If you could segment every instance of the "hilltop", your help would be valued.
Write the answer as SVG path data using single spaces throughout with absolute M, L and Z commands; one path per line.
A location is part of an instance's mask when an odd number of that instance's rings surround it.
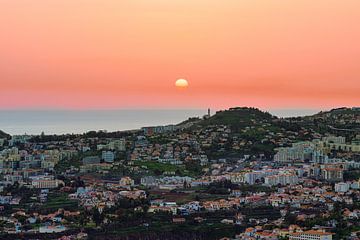
M 227 126 L 234 132 L 242 132 L 246 129 L 266 129 L 276 132 L 274 133 L 281 131 L 282 128 L 285 131 L 300 131 L 300 126 L 296 123 L 289 122 L 279 118 L 267 112 L 261 111 L 260 109 L 248 107 L 236 107 L 226 110 L 222 110 L 217 112 L 213 116 L 197 121 L 194 125 L 198 128 L 202 128 L 212 126 L 217 126 L 222 125 Z
M 264 112 L 256 108 L 242 107 L 234 107 L 236 108 L 231 108 L 227 110 L 219 111 L 214 115 L 209 118 L 205 119 L 198 124 L 202 126 L 215 125 L 227 125 L 234 129 L 250 126 L 255 124 L 259 124 L 271 122 L 273 120 L 277 118 L 269 113 Z

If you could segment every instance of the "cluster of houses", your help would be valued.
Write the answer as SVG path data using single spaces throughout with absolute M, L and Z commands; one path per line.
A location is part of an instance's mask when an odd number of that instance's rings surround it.
M 309 239 L 332 240 L 332 234 L 319 230 L 312 230 L 296 228 L 265 230 L 262 226 L 272 221 L 278 225 L 284 223 L 284 215 L 295 211 L 298 221 L 305 221 L 320 215 L 329 215 L 336 203 L 353 204 L 355 199 L 360 199 L 360 181 L 344 181 L 344 173 L 350 169 L 360 169 L 359 162 L 331 156 L 332 151 L 338 151 L 355 153 L 360 151 L 360 136 L 347 143 L 345 137 L 333 136 L 325 136 L 312 141 L 294 142 L 294 134 L 272 132 L 270 124 L 265 121 L 250 127 L 245 127 L 239 131 L 245 135 L 254 131 L 262 131 L 264 138 L 260 140 L 279 146 L 290 146 L 275 149 L 274 161 L 264 161 L 262 154 L 253 158 L 249 155 L 233 160 L 223 159 L 209 160 L 205 150 L 213 148 L 219 153 L 227 151 L 239 151 L 246 146 L 252 146 L 253 142 L 233 134 L 231 128 L 223 125 L 209 126 L 189 132 L 176 131 L 175 126 L 142 128 L 143 133 L 136 133 L 123 138 L 82 137 L 46 142 L 32 142 L 30 136 L 14 136 L 8 142 L 9 146 L 3 146 L 6 141 L 1 141 L 0 162 L 0 213 L 10 206 L 19 205 L 22 200 L 19 194 L 11 194 L 10 186 L 25 187 L 37 192 L 40 204 L 47 203 L 49 191 L 62 191 L 66 186 L 66 181 L 55 174 L 57 167 L 66 162 L 65 168 L 62 173 L 66 177 L 96 178 L 96 175 L 104 176 L 119 165 L 127 170 L 134 168 L 134 162 L 151 162 L 159 164 L 170 164 L 183 167 L 187 162 L 196 162 L 204 173 L 200 176 L 187 176 L 175 171 L 170 173 L 144 176 L 136 181 L 131 177 L 123 176 L 118 180 L 97 182 L 85 181 L 84 186 L 76 186 L 72 192 L 66 193 L 68 199 L 78 201 L 79 207 L 89 210 L 96 208 L 102 214 L 105 208 L 113 207 L 122 199 L 149 199 L 146 190 L 153 189 L 166 193 L 176 190 L 190 190 L 194 188 L 205 189 L 213 183 L 228 181 L 239 188 L 228 189 L 227 197 L 222 196 L 213 200 L 194 199 L 181 203 L 165 199 L 151 199 L 147 212 L 152 213 L 164 211 L 174 215 L 173 223 L 181 224 L 186 220 L 185 216 L 190 216 L 205 212 L 210 213 L 218 211 L 236 211 L 245 206 L 270 206 L 280 210 L 281 217 L 275 220 L 263 219 L 250 219 L 238 213 L 232 218 L 221 219 L 220 223 L 238 225 L 257 223 L 257 227 L 247 228 L 245 232 L 239 235 L 237 239 L 278 239 L 284 235 L 292 239 Z M 63 216 L 76 216 L 80 213 L 60 210 L 48 215 L 34 214 L 30 215 L 25 211 L 17 211 L 8 216 L 4 216 L 1 220 L 12 224 L 12 228 L 5 228 L 4 231 L 18 233 L 24 231 L 20 217 L 30 224 L 41 223 L 37 228 L 30 230 L 42 233 L 54 233 L 67 231 Z M 360 218 L 360 211 L 347 208 L 342 211 L 342 218 L 355 220 Z M 261 186 L 271 190 L 255 192 L 240 190 L 243 185 Z

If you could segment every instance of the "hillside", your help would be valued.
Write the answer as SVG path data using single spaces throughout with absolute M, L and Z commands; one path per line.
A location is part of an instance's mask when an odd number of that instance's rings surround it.
M 260 138 L 260 135 L 264 135 L 266 131 L 271 134 L 285 134 L 285 132 L 300 132 L 302 129 L 300 125 L 295 121 L 288 121 L 288 120 L 279 118 L 267 112 L 262 111 L 256 108 L 242 107 L 238 107 L 234 108 L 231 108 L 227 110 L 219 111 L 214 115 L 197 123 L 197 127 L 203 128 L 205 127 L 223 125 L 227 126 L 231 129 L 233 133 L 239 133 L 243 134 L 245 133 L 251 138 L 255 137 Z M 258 135 L 260 131 L 262 134 Z
M 301 140 L 307 140 L 313 136 L 309 133 L 301 130 L 299 126 L 291 123 L 283 122 L 278 118 L 268 113 L 255 108 L 241 107 L 238 107 L 218 112 L 209 118 L 197 122 L 188 130 L 199 132 L 200 130 L 200 135 L 208 137 L 212 135 L 212 142 L 211 146 L 206 147 L 206 152 L 210 158 L 238 158 L 246 154 L 264 154 L 268 159 L 274 154 L 274 148 L 280 145 L 287 145 L 289 142 L 288 138 L 284 139 L 287 135 L 295 137 Z M 219 130 L 218 126 L 226 126 L 230 131 L 223 135 Z
M 308 130 L 313 130 L 320 133 L 329 132 L 336 130 L 344 130 L 352 132 L 356 132 L 360 131 L 360 108 L 339 108 L 320 112 L 314 115 L 301 117 L 279 118 L 268 113 L 255 108 L 241 107 L 236 107 L 221 111 L 216 112 L 216 114 L 207 119 L 196 122 L 195 126 L 204 127 L 214 125 L 226 125 L 236 132 L 247 127 L 254 127 L 267 125 L 276 128 L 282 128 L 287 131 L 300 131 L 302 127 Z
M 312 119 L 312 120 L 316 119 L 320 119 L 328 121 L 336 122 L 338 121 L 343 123 L 352 122 L 356 122 L 356 120 L 359 124 L 360 110 L 360 108 L 359 108 L 353 107 L 355 108 L 338 108 L 327 111 L 322 111 L 318 113 L 311 116 L 305 117 L 303 118 L 308 119 Z
M 311 116 L 290 118 L 279 118 L 268 113 L 255 108 L 242 107 L 238 107 L 218 112 L 209 118 L 201 119 L 192 122 L 192 126 L 187 130 L 192 131 L 200 132 L 200 135 L 208 137 L 209 133 L 213 133 L 217 136 L 213 138 L 211 146 L 207 147 L 206 152 L 211 158 L 232 157 L 238 157 L 244 154 L 256 154 L 263 153 L 267 158 L 271 158 L 276 147 L 289 146 L 294 142 L 310 140 L 322 136 L 318 134 L 332 134 L 345 136 L 349 140 L 353 139 L 356 135 L 360 133 L 360 110 L 357 108 L 347 108 L 335 109 L 325 112 L 321 112 Z M 227 126 L 231 131 L 224 135 L 219 132 L 219 126 Z
M 0 131 L 0 138 L 7 138 L 7 139 L 11 137 L 10 135 L 6 133 L 1 130 Z
M 198 117 L 194 117 L 190 118 L 176 125 L 179 129 L 184 129 L 189 128 L 198 123 L 202 121 L 202 119 Z
M 303 127 L 312 129 L 320 133 L 330 133 L 338 135 L 346 136 L 348 138 L 353 138 L 356 134 L 360 134 L 360 108 L 354 108 L 339 108 L 333 109 L 329 111 L 320 112 L 311 116 L 302 117 L 294 118 L 288 118 L 289 121 L 295 122 Z

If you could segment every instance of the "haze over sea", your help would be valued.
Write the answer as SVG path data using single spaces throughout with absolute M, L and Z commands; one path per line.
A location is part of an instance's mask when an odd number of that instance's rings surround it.
M 172 124 L 177 124 L 191 117 L 201 117 L 207 113 L 207 109 L 188 109 L 166 110 L 160 110 L 0 110 L 0 129 L 12 135 L 21 134 L 40 134 L 43 132 L 46 134 L 82 133 L 93 130 L 101 130 L 114 131 L 138 129 L 145 126 L 152 126 Z M 309 115 L 318 112 L 318 110 L 303 110 L 282 109 L 278 110 L 270 110 L 269 112 L 281 117 Z

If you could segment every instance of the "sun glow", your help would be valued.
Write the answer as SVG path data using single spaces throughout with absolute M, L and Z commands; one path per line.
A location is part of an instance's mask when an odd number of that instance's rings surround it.
M 179 79 L 175 82 L 175 86 L 179 88 L 187 88 L 189 85 L 187 80 L 185 79 Z

